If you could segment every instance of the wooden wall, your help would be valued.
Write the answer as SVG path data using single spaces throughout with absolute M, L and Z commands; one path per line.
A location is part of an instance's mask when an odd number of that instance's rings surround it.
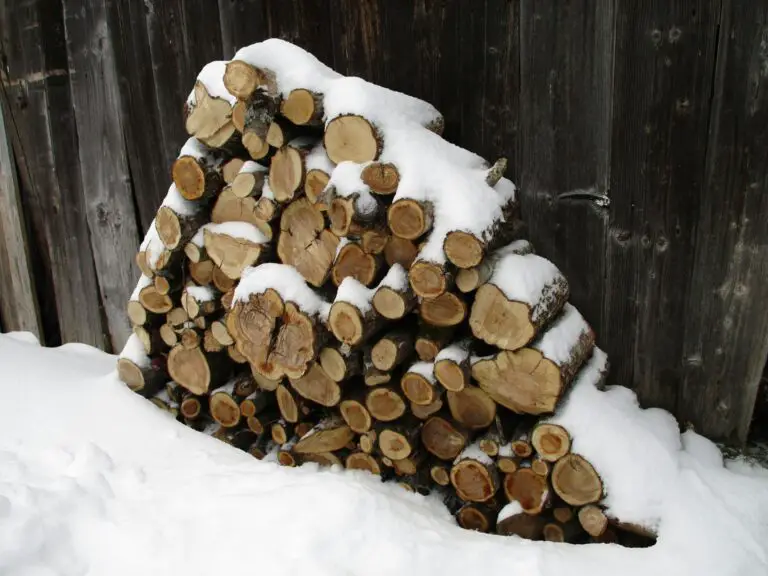
M 768 347 L 768 0 L 113 0 L 1 0 L 4 135 L 0 142 L 0 274 L 0 311 L 4 328 L 37 330 L 49 344 L 76 340 L 115 350 L 129 334 L 123 307 L 138 274 L 131 257 L 170 182 L 168 169 L 184 139 L 180 110 L 198 69 L 209 60 L 231 57 L 238 47 L 275 35 L 299 44 L 336 69 L 426 99 L 445 113 L 447 138 L 488 158 L 509 157 L 509 176 L 521 187 L 525 212 L 537 250 L 560 266 L 571 281 L 574 301 L 594 327 L 613 364 L 613 382 L 635 388 L 646 405 L 663 406 L 711 437 L 737 442 L 746 439 Z

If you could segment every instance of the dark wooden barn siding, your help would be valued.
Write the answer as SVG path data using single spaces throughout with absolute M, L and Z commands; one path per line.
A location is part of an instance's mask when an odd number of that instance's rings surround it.
M 0 239 L 25 224 L 26 242 L 6 243 L 0 271 L 17 264 L 25 281 L 0 283 L 4 330 L 36 326 L 50 344 L 76 339 L 115 350 L 128 333 L 120 312 L 138 271 L 128 264 L 169 184 L 168 169 L 185 137 L 181 117 L 182 105 L 200 67 L 211 60 L 231 57 L 237 48 L 274 35 L 297 43 L 337 69 L 431 101 L 446 115 L 446 137 L 492 160 L 502 155 L 509 159 L 508 175 L 520 186 L 524 211 L 536 249 L 559 265 L 571 281 L 572 299 L 597 330 L 599 343 L 611 355 L 613 382 L 635 388 L 645 404 L 666 407 L 707 434 L 737 442 L 746 439 L 768 347 L 768 83 L 768 0 L 594 0 L 82 0 L 0 0 L 5 140 L 11 144 L 0 159 L 3 206 L 16 206 L 17 217 L 0 219 Z M 7 303 L 22 287 L 35 286 L 21 313 Z

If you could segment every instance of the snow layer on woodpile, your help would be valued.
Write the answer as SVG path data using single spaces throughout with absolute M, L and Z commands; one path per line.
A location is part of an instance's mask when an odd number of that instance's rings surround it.
M 523 509 L 521 505 L 518 501 L 511 501 L 502 508 L 499 512 L 497 518 L 497 524 L 508 518 L 514 516 L 518 515 L 523 513 Z
M 647 433 L 637 442 L 626 440 L 649 424 L 638 408 L 627 406 L 617 423 L 613 399 L 606 402 L 610 410 L 605 417 L 598 399 L 588 417 L 593 433 L 583 421 L 572 431 L 577 445 L 583 432 L 591 438 L 576 449 L 592 459 L 598 452 L 618 451 L 628 472 L 608 485 L 615 491 L 644 500 L 650 496 L 661 514 L 659 543 L 648 549 L 627 549 L 614 545 L 573 546 L 489 535 L 460 529 L 436 496 L 422 497 L 366 473 L 324 469 L 313 464 L 287 469 L 268 461 L 258 461 L 247 454 L 186 427 L 128 389 L 115 378 L 116 358 L 81 344 L 42 349 L 29 335 L 0 335 L 0 508 L 0 573 L 15 576 L 34 574 L 134 576 L 193 576 L 207 574 L 333 575 L 504 576 L 515 574 L 530 576 L 764 576 L 768 571 L 768 471 L 731 461 L 727 467 L 706 465 L 686 450 L 668 451 L 667 441 Z M 269 554 L 234 554 L 221 551 L 250 550 L 255 543 Z M 667 484 L 646 486 L 646 477 L 662 473 Z
M 468 445 L 454 460 L 454 464 L 458 463 L 463 460 L 472 459 L 487 465 L 494 465 L 494 460 L 480 449 L 478 442 Z
M 369 188 L 362 180 L 360 176 L 364 165 L 346 161 L 338 164 L 333 171 L 327 187 L 333 186 L 338 197 L 348 197 L 358 193 L 355 203 L 356 210 L 363 216 L 372 215 L 377 208 L 378 204 L 376 200 L 371 193 Z
M 200 208 L 200 204 L 185 199 L 178 190 L 174 182 L 172 183 L 161 205 L 167 207 L 179 216 L 191 216 L 197 213 Z
M 202 226 L 195 234 L 190 240 L 190 244 L 191 243 L 199 247 L 204 247 L 204 232 L 205 226 Z
M 238 174 L 247 173 L 268 172 L 268 168 L 252 160 L 249 160 L 244 162 L 239 171 Z
M 202 228 L 216 234 L 226 235 L 231 237 L 249 241 L 256 244 L 266 244 L 269 240 L 263 233 L 250 223 L 244 222 L 234 222 L 213 223 L 205 224 Z
M 237 98 L 230 94 L 223 82 L 223 77 L 226 69 L 227 61 L 212 61 L 205 65 L 197 76 L 197 81 L 201 82 L 205 87 L 207 91 L 212 98 L 220 98 L 226 100 L 232 105 L 236 104 Z M 196 101 L 194 90 L 192 90 L 187 99 L 187 104 L 194 105 Z
M 509 300 L 524 303 L 533 307 L 541 300 L 544 290 L 557 282 L 565 282 L 565 278 L 559 270 L 551 261 L 534 254 L 521 255 L 509 252 L 497 261 L 492 275 L 488 282 L 498 287 Z M 538 319 L 532 318 L 534 322 Z
M 353 277 L 345 277 L 342 281 L 338 288 L 334 302 L 346 302 L 353 305 L 362 313 L 368 312 L 372 306 L 372 300 L 375 290 L 367 287 Z
M 140 367 L 147 367 L 150 365 L 151 361 L 139 337 L 135 333 L 131 333 L 119 356 L 121 358 L 129 360 Z
M 379 284 L 379 287 L 388 287 L 396 291 L 401 292 L 406 290 L 408 286 L 408 279 L 407 272 L 401 264 L 395 263 L 390 268 Z
M 570 358 L 575 344 L 583 337 L 591 332 L 591 328 L 575 307 L 566 302 L 561 313 L 546 329 L 541 337 L 532 344 L 532 348 L 539 350 L 543 356 L 559 365 L 566 363 Z
M 469 355 L 469 347 L 470 341 L 463 341 L 452 344 L 440 350 L 435 358 L 435 363 L 436 363 L 442 360 L 449 360 L 459 364 L 466 360 Z
M 159 236 L 155 224 L 154 218 L 140 246 L 139 250 L 145 252 L 147 263 L 152 270 L 155 269 L 158 260 L 165 250 L 165 246 Z
M 319 170 L 324 172 L 330 176 L 333 171 L 335 166 L 328 156 L 322 141 L 321 139 L 305 157 L 305 166 L 307 171 L 314 170 Z
M 274 193 L 269 184 L 268 176 L 264 178 L 264 182 L 262 187 L 261 196 L 265 198 L 274 200 Z
M 420 375 L 432 383 L 436 383 L 436 379 L 434 375 L 434 363 L 430 362 L 417 362 L 412 365 L 408 368 L 407 372 L 414 373 Z
M 152 279 L 142 274 L 139 279 L 130 297 L 129 301 L 138 301 L 140 292 L 145 288 L 149 286 L 153 283 Z
M 211 149 L 203 143 L 194 137 L 189 137 L 182 147 L 178 155 L 179 158 L 186 156 L 189 156 L 199 160 L 208 156 L 211 154 Z
M 207 286 L 188 286 L 185 290 L 187 294 L 191 296 L 198 302 L 206 302 L 211 301 L 215 299 L 215 293 L 213 289 Z
M 324 300 L 307 285 L 302 275 L 292 266 L 274 263 L 266 263 L 255 267 L 249 267 L 244 270 L 240 282 L 235 290 L 234 301 L 246 302 L 252 294 L 262 293 L 271 288 L 277 292 L 285 302 L 293 302 L 303 312 L 310 315 L 318 315 L 321 319 L 326 320 L 331 305 Z

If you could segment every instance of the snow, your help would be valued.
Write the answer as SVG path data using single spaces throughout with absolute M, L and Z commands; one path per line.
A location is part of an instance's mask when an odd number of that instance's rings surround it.
M 466 340 L 452 344 L 439 351 L 435 358 L 435 363 L 436 363 L 442 360 L 449 360 L 457 364 L 460 364 L 466 360 L 469 356 L 469 347 L 470 341 Z
M 206 145 L 194 137 L 190 137 L 184 144 L 179 152 L 178 157 L 189 156 L 193 157 L 199 160 L 211 154 L 211 150 Z
M 142 274 L 139 279 L 130 297 L 130 301 L 138 301 L 140 293 L 143 289 L 149 286 L 153 283 L 152 279 Z
M 270 186 L 268 177 L 264 177 L 264 182 L 262 188 L 261 196 L 265 198 L 274 200 L 275 196 L 273 191 Z
M 251 160 L 247 160 L 241 167 L 238 174 L 249 173 L 264 172 L 268 172 L 268 168 L 256 162 Z
M 165 246 L 160 238 L 155 225 L 155 220 L 153 219 L 145 236 L 140 246 L 139 251 L 145 252 L 147 263 L 153 271 L 156 267 L 156 263 L 165 250 Z
M 333 186 L 337 197 L 348 197 L 354 194 L 358 195 L 355 201 L 355 209 L 362 216 L 373 215 L 378 207 L 378 203 L 371 193 L 369 187 L 361 180 L 361 172 L 365 165 L 347 161 L 338 164 L 331 174 L 327 187 Z
M 326 173 L 330 176 L 333 171 L 335 166 L 328 156 L 321 139 L 305 157 L 305 167 L 307 171 L 314 170 L 319 170 Z
M 510 517 L 518 515 L 523 513 L 523 509 L 520 503 L 516 500 L 510 502 L 503 507 L 499 512 L 497 518 L 497 524 L 504 520 Z
M 180 216 L 191 216 L 198 212 L 200 208 L 200 204 L 185 199 L 178 190 L 174 182 L 172 183 L 161 205 L 167 207 Z
M 544 332 L 542 336 L 532 344 L 533 348 L 539 350 L 544 357 L 561 366 L 570 359 L 574 345 L 582 336 L 589 333 L 591 329 L 577 309 L 567 302 L 561 313 Z
M 129 360 L 140 367 L 148 367 L 151 362 L 150 358 L 147 356 L 146 351 L 139 337 L 134 333 L 132 332 L 118 357 Z
M 330 308 L 330 304 L 324 300 L 309 287 L 299 272 L 293 266 L 273 263 L 267 263 L 254 267 L 249 267 L 244 270 L 240 281 L 235 291 L 234 301 L 246 302 L 252 294 L 264 293 L 269 288 L 275 289 L 285 302 L 293 302 L 303 312 L 310 315 L 318 315 L 324 322 L 327 318 Z
M 497 262 L 489 282 L 499 288 L 506 297 L 510 300 L 527 304 L 534 308 L 533 312 L 537 313 L 539 308 L 536 304 L 540 301 L 545 288 L 558 281 L 566 281 L 557 267 L 549 260 L 534 254 L 524 254 L 509 253 L 502 256 Z M 532 318 L 534 322 L 538 319 Z
M 341 237 L 338 242 L 334 256 L 334 263 L 344 247 L 345 246 L 351 242 L 347 237 Z
M 454 464 L 458 463 L 463 460 L 470 459 L 475 460 L 483 464 L 490 466 L 494 464 L 494 460 L 488 455 L 480 449 L 478 442 L 468 445 L 454 460 Z
M 248 241 L 257 244 L 263 244 L 268 243 L 268 239 L 263 233 L 250 223 L 244 222 L 225 222 L 221 223 L 208 223 L 201 228 L 215 234 L 220 234 Z
M 207 286 L 187 286 L 185 289 L 186 293 L 193 297 L 197 302 L 206 302 L 211 301 L 215 299 L 215 293 L 213 289 Z
M 398 263 L 396 263 L 391 266 L 386 274 L 379 284 L 379 287 L 388 287 L 395 291 L 400 292 L 407 290 L 408 286 L 408 276 L 406 271 L 402 265 Z
M 355 278 L 350 276 L 343 279 L 338 288 L 334 302 L 346 302 L 356 307 L 360 312 L 364 314 L 370 310 L 372 306 L 372 299 L 376 289 L 369 289 Z
M 498 456 L 501 457 L 514 457 L 515 455 L 511 442 L 509 442 L 499 447 Z
M 41 349 L 28 335 L 0 335 L 0 500 L 0 573 L 4 576 L 59 575 L 157 576 L 267 573 L 274 576 L 305 574 L 328 576 L 340 574 L 446 576 L 486 575 L 569 576 L 763 576 L 768 570 L 768 473 L 741 462 L 725 467 L 702 466 L 696 458 L 679 448 L 673 453 L 647 433 L 637 442 L 621 444 L 648 424 L 639 408 L 627 406 L 617 427 L 604 431 L 602 406 L 610 409 L 605 416 L 614 425 L 614 390 L 603 393 L 610 399 L 598 402 L 574 435 L 577 448 L 592 459 L 599 450 L 622 450 L 635 477 L 612 478 L 611 491 L 653 498 L 660 515 L 658 544 L 648 549 L 626 549 L 613 545 L 573 545 L 523 541 L 519 538 L 484 535 L 460 529 L 434 496 L 423 497 L 360 472 L 320 469 L 314 465 L 286 469 L 251 456 L 183 426 L 117 381 L 114 371 L 115 358 L 80 344 Z M 663 474 L 667 483 L 646 485 L 647 474 Z M 588 424 L 603 430 L 598 439 L 589 433 Z M 579 447 L 580 434 L 593 436 Z M 231 553 L 253 549 L 255 554 Z
M 204 247 L 204 232 L 205 226 L 200 228 L 190 240 L 190 244 L 191 243 L 199 247 Z
M 434 363 L 430 362 L 417 362 L 412 365 L 408 368 L 407 372 L 416 374 L 420 375 L 433 384 L 437 381 L 434 375 Z
M 205 65 L 197 76 L 197 80 L 205 86 L 208 93 L 212 98 L 221 98 L 226 100 L 232 105 L 236 104 L 237 99 L 229 93 L 224 84 L 223 78 L 227 63 L 226 61 L 212 61 Z M 194 105 L 196 101 L 193 90 L 187 98 L 187 103 Z

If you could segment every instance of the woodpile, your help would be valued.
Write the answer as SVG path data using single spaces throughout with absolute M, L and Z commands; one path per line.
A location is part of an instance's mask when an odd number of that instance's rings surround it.
M 558 542 L 615 541 L 621 529 L 600 507 L 606 490 L 597 469 L 573 448 L 569 432 L 549 419 L 583 371 L 606 373 L 605 356 L 595 348 L 594 332 L 570 303 L 567 279 L 524 240 L 514 185 L 504 177 L 505 159 L 492 164 L 441 139 L 443 117 L 428 103 L 335 73 L 292 44 L 271 40 L 239 50 L 231 62 L 212 62 L 201 71 L 183 110 L 189 139 L 172 168 L 172 186 L 135 258 L 142 274 L 127 308 L 135 332 L 118 360 L 118 374 L 129 387 L 185 423 L 260 458 L 271 458 L 288 467 L 310 463 L 366 471 L 417 493 L 439 492 L 464 528 Z

